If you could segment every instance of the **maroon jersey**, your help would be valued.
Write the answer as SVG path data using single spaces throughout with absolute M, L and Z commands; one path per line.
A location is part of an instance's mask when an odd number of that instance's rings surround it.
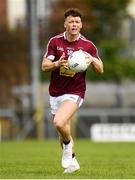
M 85 75 L 86 77 L 86 71 L 82 72 L 76 73 L 70 69 L 68 70 L 63 67 L 60 67 L 55 70 L 51 72 L 51 79 L 49 88 L 49 92 L 51 96 L 59 96 L 65 94 L 74 94 L 78 95 L 83 98 L 84 98 L 84 96 L 86 88 Z M 67 59 L 69 55 L 70 55 L 75 51 L 80 50 L 80 49 L 85 51 L 92 55 L 92 56 L 98 58 L 99 60 L 98 52 L 96 46 L 90 41 L 85 38 L 80 34 L 76 41 L 70 42 L 69 43 L 66 39 L 65 32 L 61 34 L 54 37 L 50 39 L 47 46 L 47 50 L 44 56 L 46 58 L 48 58 L 52 60 L 53 61 L 57 61 L 62 55 L 64 51 L 66 58 L 64 59 Z

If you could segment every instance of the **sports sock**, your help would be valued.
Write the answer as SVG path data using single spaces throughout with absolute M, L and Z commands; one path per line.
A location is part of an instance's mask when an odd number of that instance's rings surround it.
M 69 141 L 65 141 L 67 142 L 63 141 L 63 143 L 66 145 L 70 143 L 70 139 Z

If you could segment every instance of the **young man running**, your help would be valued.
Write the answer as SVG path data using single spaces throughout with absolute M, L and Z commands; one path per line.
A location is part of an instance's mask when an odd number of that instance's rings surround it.
M 80 32 L 82 28 L 82 19 L 81 21 L 82 16 L 79 10 L 74 8 L 71 8 L 66 11 L 64 15 L 65 19 L 64 24 L 65 32 L 56 36 L 51 38 L 48 43 L 46 52 L 43 59 L 42 66 L 42 71 L 51 71 L 51 78 L 49 88 L 50 98 L 51 112 L 53 115 L 53 122 L 59 134 L 60 138 L 60 142 L 63 150 L 61 163 L 65 173 L 71 173 L 80 169 L 80 166 L 76 158 L 75 153 L 73 149 L 73 140 L 71 136 L 71 128 L 70 126 L 72 117 L 79 107 L 82 105 L 86 89 L 86 83 L 85 79 L 86 71 L 82 72 L 76 73 L 68 68 L 68 64 L 67 60 L 69 55 L 70 55 L 75 51 L 80 49 L 85 51 L 91 55 L 88 62 L 96 72 L 102 74 L 103 72 L 103 64 L 100 58 L 99 58 L 97 49 L 95 45 L 89 40 L 88 40 L 81 35 Z

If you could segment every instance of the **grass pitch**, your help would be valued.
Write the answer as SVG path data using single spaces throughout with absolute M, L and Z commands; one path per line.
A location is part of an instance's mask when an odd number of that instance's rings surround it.
M 80 171 L 76 172 L 72 174 L 63 174 L 63 169 L 61 166 L 61 149 L 57 140 L 52 140 L 36 141 L 31 141 L 7 142 L 0 142 L 0 178 L 3 179 L 69 179 L 129 179 L 135 179 L 135 143 L 94 143 L 89 140 L 75 140 L 75 147 L 77 158 L 79 162 L 81 167 Z

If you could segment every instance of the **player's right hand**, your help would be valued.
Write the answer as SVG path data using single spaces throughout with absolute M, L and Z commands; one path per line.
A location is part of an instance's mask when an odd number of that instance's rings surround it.
M 58 61 L 60 66 L 62 66 L 66 69 L 69 69 L 67 60 L 65 58 L 65 54 L 64 51 L 62 55 Z

